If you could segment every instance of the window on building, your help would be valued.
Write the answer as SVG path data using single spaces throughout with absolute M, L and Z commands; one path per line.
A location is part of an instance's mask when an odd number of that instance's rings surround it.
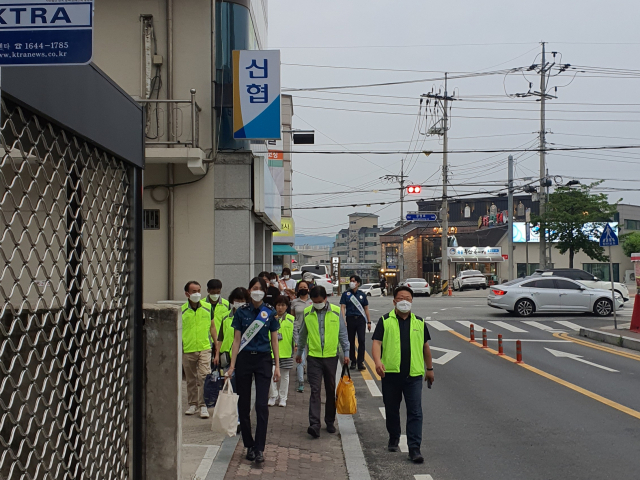
M 377 242 L 365 242 L 364 246 L 377 246 Z
M 389 269 L 389 265 L 396 266 L 398 265 L 398 247 L 387 247 L 386 249 L 385 256 L 386 264 Z
M 625 219 L 625 223 L 624 226 L 626 230 L 640 230 L 640 220 L 633 220 Z
M 539 263 L 528 263 L 529 266 L 528 273 L 526 268 L 527 264 L 525 263 L 518 263 L 517 266 L 517 277 L 520 278 L 530 275 L 532 275 L 535 271 L 535 270 L 539 268 Z
M 160 213 L 159 209 L 143 209 L 143 229 L 148 230 L 160 230 Z
M 583 270 L 597 277 L 601 280 L 606 281 L 611 281 L 609 265 L 608 263 L 583 263 Z M 619 282 L 619 263 L 613 263 L 613 278 L 614 282 Z
M 365 246 L 364 242 L 359 242 L 358 246 L 359 246 L 360 249 L 364 248 L 364 244 Z
M 350 221 L 350 225 L 351 223 L 352 225 L 357 223 L 355 222 L 357 221 Z

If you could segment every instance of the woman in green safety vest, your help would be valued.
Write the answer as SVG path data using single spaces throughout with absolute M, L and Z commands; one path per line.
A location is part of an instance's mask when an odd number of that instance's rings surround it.
M 275 300 L 276 315 L 275 317 L 280 323 L 280 328 L 278 332 L 280 363 L 280 369 L 281 375 L 279 385 L 274 381 L 271 382 L 270 395 L 268 406 L 274 406 L 279 397 L 279 407 L 286 407 L 286 403 L 288 396 L 288 392 L 290 371 L 293 366 L 293 355 L 295 350 L 294 331 L 295 316 L 287 313 L 290 303 L 288 296 L 282 295 Z M 275 359 L 274 361 L 274 370 L 275 368 Z M 272 350 L 272 358 L 274 356 Z

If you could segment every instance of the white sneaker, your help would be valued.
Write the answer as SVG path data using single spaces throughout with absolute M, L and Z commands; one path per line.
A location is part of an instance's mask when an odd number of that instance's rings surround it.
M 269 398 L 268 402 L 268 406 L 275 406 L 276 402 L 276 399 L 278 398 Z
M 194 405 L 190 405 L 188 410 L 184 413 L 187 415 L 194 415 L 196 412 L 196 406 Z
M 280 399 L 279 403 L 279 407 L 286 407 L 286 400 Z
M 206 406 L 204 406 L 200 408 L 200 417 L 203 418 L 209 418 L 210 416 L 208 410 Z

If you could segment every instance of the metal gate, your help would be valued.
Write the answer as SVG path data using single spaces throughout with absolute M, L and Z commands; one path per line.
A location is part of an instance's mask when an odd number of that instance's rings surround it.
M 133 322 L 132 280 L 134 221 L 136 179 L 133 167 L 65 128 L 3 97 L 0 145 L 0 254 L 2 265 L 0 274 L 0 480 L 31 479 L 132 479 L 132 394 Z

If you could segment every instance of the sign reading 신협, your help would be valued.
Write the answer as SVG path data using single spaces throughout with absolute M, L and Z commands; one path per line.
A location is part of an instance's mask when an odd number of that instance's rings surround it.
M 234 82 L 233 103 L 233 135 L 235 139 L 260 139 L 265 140 L 281 138 L 281 108 L 280 85 L 280 50 L 233 50 L 233 78 Z

